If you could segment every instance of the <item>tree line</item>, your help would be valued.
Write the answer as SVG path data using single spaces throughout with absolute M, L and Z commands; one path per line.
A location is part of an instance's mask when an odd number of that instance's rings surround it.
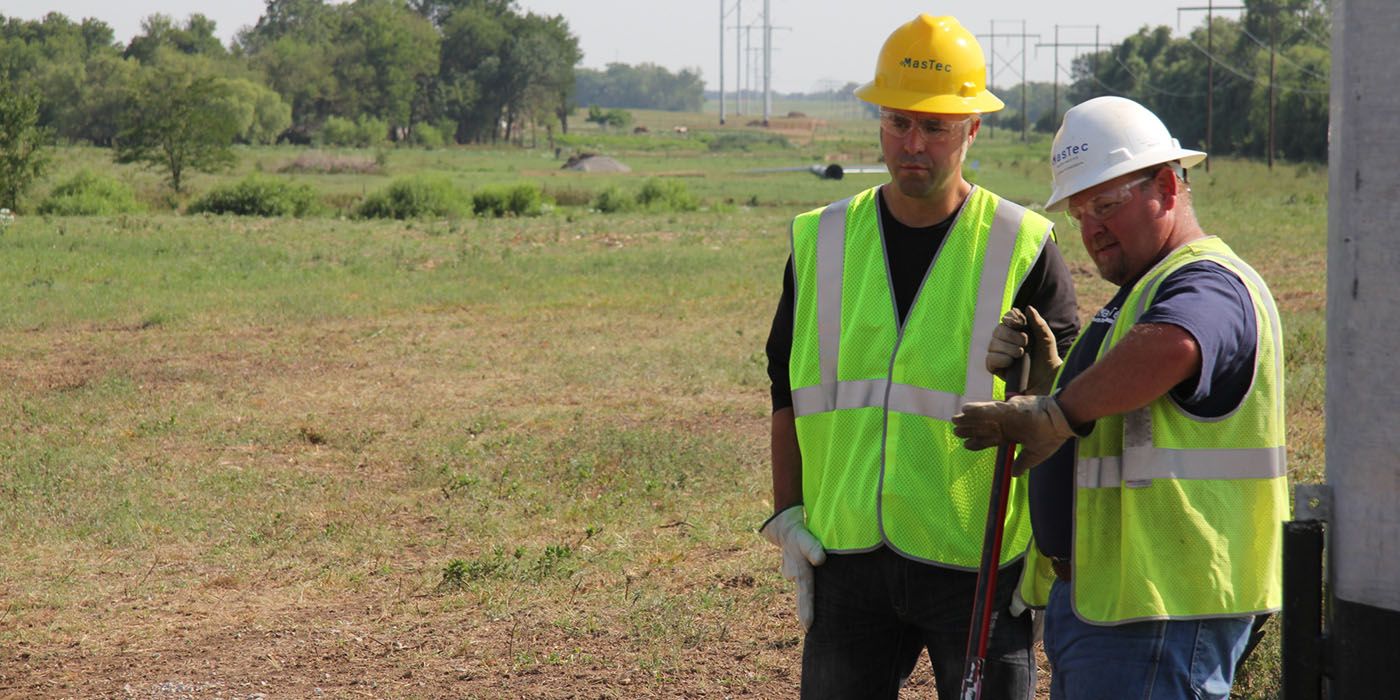
M 1059 126 L 1059 118 L 1069 106 L 1098 96 L 1117 95 L 1137 100 L 1159 115 L 1185 147 L 1204 147 L 1207 139 L 1207 102 L 1210 97 L 1212 153 L 1261 157 L 1268 155 L 1270 128 L 1270 82 L 1273 87 L 1273 155 L 1298 160 L 1326 161 L 1330 72 L 1330 17 L 1326 0 L 1243 0 L 1244 11 L 1236 18 L 1216 16 L 1208 27 L 1204 21 L 1184 37 L 1174 38 L 1169 27 L 1146 28 L 1100 51 L 1083 53 L 1072 61 L 1070 84 L 1059 86 L 1057 113 L 1054 86 L 1049 83 L 1028 83 L 1026 114 L 1035 130 L 1052 134 Z M 1020 84 L 997 92 L 1009 106 L 989 122 L 997 126 L 1018 130 L 1021 125 Z M 1213 68 L 1213 94 L 1207 83 Z M 1274 68 L 1270 79 L 1271 51 Z
M 218 120 L 232 122 L 235 141 L 264 144 L 279 139 L 306 142 L 332 117 L 383 121 L 395 138 L 406 138 L 418 125 L 444 130 L 459 142 L 507 139 L 526 122 L 566 128 L 574 88 L 574 66 L 582 56 L 564 18 L 518 12 L 512 0 L 359 0 L 338 5 L 319 0 L 268 0 L 265 13 L 226 48 L 215 35 L 215 22 L 197 13 L 182 24 L 163 14 L 145 19 L 140 34 L 125 45 L 115 42 L 111 27 L 96 18 L 73 21 L 56 12 L 36 21 L 0 17 L 0 85 L 39 96 L 41 123 L 61 139 L 113 146 L 135 115 L 152 107 L 142 101 L 169 102 L 171 90 L 197 89 L 203 98 L 221 104 L 226 112 Z

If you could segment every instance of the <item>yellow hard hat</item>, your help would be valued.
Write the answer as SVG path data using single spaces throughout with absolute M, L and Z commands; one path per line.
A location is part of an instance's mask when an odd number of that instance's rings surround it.
M 879 56 L 874 80 L 856 89 L 856 96 L 870 103 L 894 109 L 951 114 L 973 114 L 994 112 L 1003 109 L 1004 103 L 985 88 L 986 67 L 984 55 L 974 36 L 951 16 L 935 17 L 921 13 L 916 19 L 897 28 L 884 43 Z

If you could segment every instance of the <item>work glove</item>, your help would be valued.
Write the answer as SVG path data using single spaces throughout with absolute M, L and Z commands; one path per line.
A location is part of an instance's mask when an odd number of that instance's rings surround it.
M 1014 396 L 1006 402 L 975 402 L 964 404 L 960 413 L 953 416 L 954 434 L 963 439 L 965 448 L 974 451 L 996 446 L 1004 442 L 1022 444 L 1022 450 L 1013 465 L 1012 474 L 1018 476 L 1047 459 L 1068 439 L 1076 435 L 1053 396 Z
M 1027 306 L 1024 313 L 1015 307 L 1008 310 L 995 330 L 988 346 L 985 362 L 988 371 L 1012 385 L 1012 378 L 1008 378 L 1007 372 L 1023 355 L 1029 364 L 1029 379 L 1023 394 L 1045 395 L 1049 393 L 1056 373 L 1062 362 L 1058 352 L 1055 336 L 1045 321 L 1032 306 Z
M 805 525 L 803 506 L 799 504 L 790 507 L 773 516 L 760 530 L 761 535 L 769 542 L 779 547 L 782 552 L 781 574 L 787 579 L 795 582 L 797 589 L 797 610 L 798 618 L 805 631 L 810 629 L 815 617 L 814 604 L 814 574 L 813 567 L 822 565 L 826 559 L 826 552 L 821 544 Z

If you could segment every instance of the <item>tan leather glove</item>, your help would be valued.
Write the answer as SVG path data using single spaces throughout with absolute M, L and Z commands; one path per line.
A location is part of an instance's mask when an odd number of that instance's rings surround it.
M 988 346 L 985 362 L 988 371 L 1006 381 L 1006 370 L 1024 355 L 1030 364 L 1028 384 L 1023 394 L 1048 395 L 1057 371 L 1062 362 L 1058 352 L 1056 340 L 1049 326 L 1032 306 L 1027 306 L 1025 313 L 1014 307 L 1008 310 L 995 330 Z
M 963 439 L 965 448 L 974 451 L 996 446 L 1004 442 L 1020 443 L 1022 449 L 1013 466 L 1013 476 L 1019 476 L 1050 457 L 1064 441 L 1075 435 L 1063 413 L 1052 396 L 1014 396 L 1006 402 L 975 402 L 964 404 L 959 414 L 953 416 L 954 434 Z
M 773 516 L 760 530 L 760 534 L 767 540 L 781 549 L 782 557 L 781 574 L 787 579 L 795 582 L 797 589 L 797 616 L 805 631 L 810 629 L 814 621 L 814 567 L 825 563 L 826 555 L 823 546 L 805 525 L 803 505 L 794 505 Z

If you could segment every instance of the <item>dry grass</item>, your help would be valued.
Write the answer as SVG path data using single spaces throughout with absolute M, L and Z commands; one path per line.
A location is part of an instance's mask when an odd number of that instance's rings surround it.
M 778 292 L 788 218 L 798 205 L 740 211 L 610 218 L 569 213 L 529 220 L 393 223 L 193 219 L 21 220 L 0 239 L 0 287 L 15 303 L 0 312 L 0 575 L 0 697 L 444 697 L 793 697 L 801 646 L 789 586 L 777 575 L 775 555 L 752 531 L 768 515 L 767 390 L 762 347 Z M 1221 231 L 1274 284 L 1290 335 L 1290 459 L 1303 477 L 1320 476 L 1322 453 L 1322 254 L 1317 223 L 1287 201 L 1315 184 L 1290 178 L 1250 210 L 1236 202 L 1236 179 L 1197 182 L 1208 227 Z M 1063 241 L 1087 315 L 1107 296 L 1072 237 Z M 833 185 L 808 178 L 783 184 L 783 201 L 824 199 Z M 1267 695 L 1277 672 L 1265 667 L 1250 678 L 1251 695 Z M 1017 172 L 990 149 L 979 152 L 988 172 Z M 1029 198 L 1038 185 L 992 182 L 991 188 Z M 932 694 L 926 664 L 917 671 L 909 695 Z M 730 176 L 723 186 L 753 190 L 754 182 Z

